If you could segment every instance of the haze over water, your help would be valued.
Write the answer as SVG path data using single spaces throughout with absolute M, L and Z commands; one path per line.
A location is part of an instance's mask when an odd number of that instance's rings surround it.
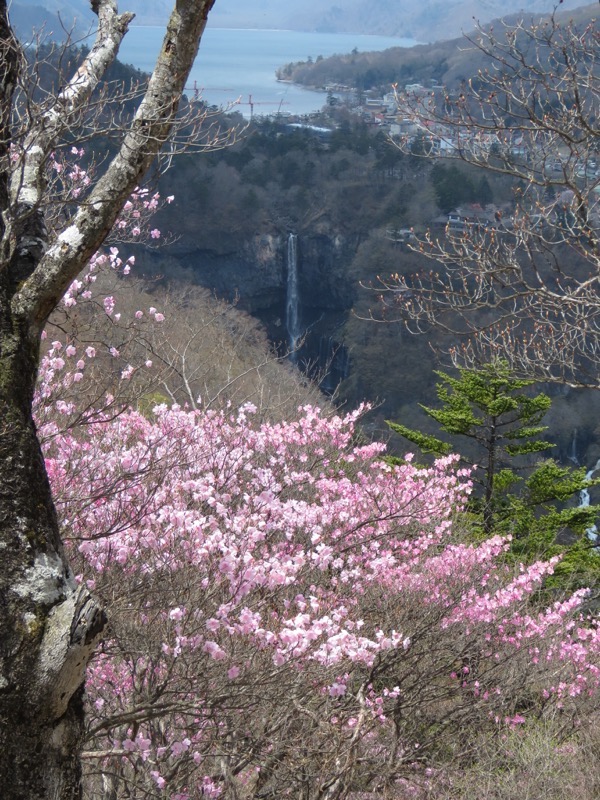
M 207 28 L 202 41 L 198 58 L 189 78 L 189 87 L 192 92 L 195 85 L 202 90 L 202 97 L 208 104 L 226 107 L 240 98 L 241 102 L 236 107 L 246 118 L 250 116 L 249 96 L 253 96 L 254 114 L 270 114 L 278 111 L 296 114 L 308 114 L 319 110 L 325 103 L 325 94 L 277 81 L 275 75 L 276 69 L 286 63 L 324 56 L 349 53 L 355 48 L 362 52 L 383 50 L 392 47 L 409 47 L 416 43 L 412 40 L 370 35 L 311 33 L 283 30 L 260 30 Z M 119 54 L 120 60 L 147 72 L 151 71 L 162 41 L 165 28 L 133 26 L 125 38 Z

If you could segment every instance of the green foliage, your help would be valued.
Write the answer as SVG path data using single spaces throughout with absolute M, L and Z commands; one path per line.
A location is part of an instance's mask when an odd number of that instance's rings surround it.
M 335 152 L 341 149 L 349 150 L 362 156 L 366 156 L 370 150 L 371 144 L 371 137 L 366 126 L 355 121 L 351 125 L 349 121 L 344 121 L 333 133 L 330 139 L 329 147 L 330 151 Z
M 430 137 L 426 136 L 425 134 L 419 133 L 414 138 L 411 144 L 410 151 L 412 155 L 419 156 L 428 156 L 431 154 L 433 147 Z
M 406 426 L 388 421 L 389 427 L 396 433 L 408 439 L 419 447 L 423 453 L 433 453 L 436 455 L 448 455 L 453 449 L 451 445 L 431 435 L 407 428 Z
M 491 197 L 491 189 L 488 182 L 484 176 L 485 186 L 481 181 L 477 186 L 466 173 L 455 165 L 447 166 L 441 163 L 436 163 L 432 170 L 431 177 L 440 209 L 447 213 L 463 203 L 470 202 L 482 202 L 482 197 Z M 484 203 L 491 202 L 491 199 L 486 199 Z
M 461 369 L 457 376 L 436 372 L 441 381 L 435 388 L 441 407 L 421 406 L 429 418 L 436 422 L 441 432 L 447 434 L 448 441 L 394 422 L 387 422 L 391 429 L 416 445 L 424 453 L 446 455 L 456 446 L 463 454 L 460 459 L 470 466 L 476 490 L 469 510 L 486 536 L 493 532 L 512 535 L 512 554 L 527 561 L 564 552 L 565 556 L 553 580 L 556 585 L 564 587 L 565 582 L 580 584 L 595 581 L 600 569 L 600 559 L 589 542 L 586 531 L 593 526 L 600 507 L 579 505 L 579 493 L 590 484 L 586 479 L 586 470 L 563 467 L 550 458 L 535 462 L 534 456 L 549 450 L 553 445 L 542 437 L 548 427 L 541 423 L 552 402 L 547 395 L 528 392 L 534 381 L 515 377 L 504 362 L 498 361 L 478 370 Z
M 171 400 L 168 396 L 157 390 L 146 393 L 138 399 L 138 409 L 139 413 L 148 418 L 154 417 L 154 408 L 160 405 L 170 405 Z
M 476 186 L 476 199 L 483 207 L 493 202 L 494 198 L 493 192 L 488 179 L 485 175 L 481 177 Z

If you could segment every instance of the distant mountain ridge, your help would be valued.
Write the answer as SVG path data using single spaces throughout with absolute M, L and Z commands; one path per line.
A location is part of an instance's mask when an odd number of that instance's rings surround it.
M 96 18 L 91 10 L 89 0 L 17 0 L 9 5 L 10 20 L 19 37 L 23 40 L 29 40 L 35 32 L 41 33 L 43 39 L 47 37 L 57 41 L 65 39 L 67 35 L 77 38 L 85 35 L 94 27 Z
M 383 95 L 394 84 L 402 85 L 420 83 L 425 86 L 440 84 L 455 92 L 462 82 L 490 68 L 490 61 L 484 52 L 462 37 L 408 47 L 393 47 L 379 51 L 338 54 L 321 59 L 293 62 L 281 66 L 278 70 L 278 77 L 309 88 L 322 89 L 331 84 L 340 84 L 357 87 L 364 91 L 372 89 Z M 557 20 L 562 24 L 569 19 L 582 31 L 596 18 L 598 10 L 597 4 L 593 4 L 557 13 Z M 518 13 L 503 17 L 507 27 L 511 28 L 522 21 L 526 28 L 532 20 L 539 19 L 543 15 Z M 500 25 L 496 25 L 496 34 L 500 37 Z M 494 22 L 482 27 L 494 26 Z
M 424 43 L 457 37 L 462 33 L 473 29 L 475 21 L 485 23 L 502 16 L 518 12 L 547 14 L 551 12 L 556 4 L 553 0 L 421 0 L 417 3 L 413 0 L 327 0 L 260 0 L 254 4 L 249 0 L 217 0 L 209 19 L 211 27 L 287 29 L 318 32 L 374 34 L 407 37 Z M 68 27 L 76 16 L 78 31 L 89 29 L 94 20 L 88 0 L 16 0 L 12 5 L 11 14 L 18 29 L 24 24 L 45 24 L 46 30 L 61 31 L 61 27 Z M 159 25 L 164 23 L 172 6 L 172 0 L 122 0 L 120 6 L 136 13 L 135 25 Z M 583 5 L 580 0 L 561 0 L 560 10 L 574 9 Z

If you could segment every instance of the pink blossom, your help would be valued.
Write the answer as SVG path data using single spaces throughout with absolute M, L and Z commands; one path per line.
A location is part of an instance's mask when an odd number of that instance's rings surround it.
M 110 316 L 113 312 L 115 305 L 114 297 L 108 296 L 103 299 L 103 303 L 106 314 Z
M 36 402 L 37 421 L 52 489 L 83 582 L 94 581 L 98 590 L 115 599 L 115 637 L 89 666 L 87 708 L 98 752 L 125 749 L 120 768 L 134 770 L 148 795 L 168 785 L 169 796 L 221 791 L 206 775 L 214 773 L 216 742 L 236 743 L 223 733 L 238 715 L 250 731 L 268 732 L 255 760 L 264 764 L 280 744 L 281 719 L 301 713 L 284 698 L 299 698 L 300 707 L 317 714 L 324 737 L 345 736 L 375 760 L 389 758 L 393 721 L 433 696 L 448 712 L 474 704 L 477 719 L 510 726 L 522 725 L 528 714 L 513 714 L 504 691 L 511 686 L 511 658 L 550 709 L 588 699 L 600 689 L 600 635 L 596 622 L 579 618 L 584 592 L 542 608 L 530 601 L 557 563 L 554 559 L 513 569 L 506 560 L 507 539 L 496 535 L 484 541 L 464 539 L 456 522 L 472 488 L 454 457 L 440 459 L 425 469 L 408 462 L 393 467 L 382 461 L 382 443 L 357 444 L 361 410 L 340 416 L 306 404 L 292 419 L 269 422 L 252 407 L 200 410 L 157 404 L 152 414 L 114 407 L 109 396 L 90 412 L 93 424 L 84 424 L 57 367 L 60 342 L 44 360 Z M 129 732 L 123 718 L 160 695 L 150 721 L 141 715 Z M 426 747 L 408 735 L 401 744 L 406 754 Z M 419 674 L 414 688 L 401 675 Z M 150 361 L 143 354 L 134 368 Z M 112 729 L 99 723 L 117 719 Z
M 166 783 L 165 779 L 161 776 L 159 772 L 153 769 L 150 774 L 154 780 L 159 789 L 163 789 L 165 787 Z
M 204 651 L 208 653 L 213 659 L 218 660 L 223 660 L 226 656 L 226 654 L 220 646 L 216 642 L 212 641 L 207 641 L 204 646 Z

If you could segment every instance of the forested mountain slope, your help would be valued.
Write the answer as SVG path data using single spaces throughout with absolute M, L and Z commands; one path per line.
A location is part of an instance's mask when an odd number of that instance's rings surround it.
M 444 41 L 410 47 L 396 47 L 378 52 L 355 52 L 347 54 L 337 54 L 327 58 L 284 65 L 278 73 L 282 78 L 311 87 L 322 87 L 330 83 L 338 83 L 365 89 L 377 88 L 385 92 L 394 84 L 435 81 L 452 88 L 476 74 L 479 69 L 485 70 L 489 63 L 485 55 L 458 33 L 454 39 L 449 36 L 451 25 L 446 28 L 448 35 Z M 558 12 L 558 18 L 572 19 L 579 25 L 584 25 L 597 16 L 598 4 L 590 4 L 571 11 L 567 9 Z M 510 25 L 518 24 L 519 14 L 509 14 L 505 18 Z M 529 19 L 535 15 L 533 7 L 527 9 Z
M 424 42 L 437 41 L 457 36 L 473 28 L 474 20 L 485 23 L 495 18 L 523 10 L 532 13 L 550 13 L 555 5 L 551 0 L 530 0 L 526 4 L 521 0 L 424 0 L 418 4 L 410 0 L 371 0 L 368 4 L 358 0 L 339 0 L 335 2 L 319 0 L 289 0 L 285 3 L 280 0 L 261 0 L 258 4 L 244 0 L 218 0 L 211 14 L 210 24 L 215 27 L 288 29 L 308 31 L 351 32 L 408 37 Z M 29 22 L 33 18 L 36 25 L 47 22 L 43 9 L 51 13 L 54 24 L 48 22 L 46 29 L 60 30 L 56 15 L 60 15 L 67 28 L 75 15 L 82 27 L 93 22 L 88 0 L 20 0 L 12 5 L 16 22 L 26 23 L 23 7 L 34 8 L 35 12 L 28 14 Z M 136 13 L 136 24 L 154 25 L 163 23 L 170 7 L 170 0 L 131 0 L 122 5 Z M 571 10 L 582 4 L 578 0 L 562 0 L 561 8 Z

